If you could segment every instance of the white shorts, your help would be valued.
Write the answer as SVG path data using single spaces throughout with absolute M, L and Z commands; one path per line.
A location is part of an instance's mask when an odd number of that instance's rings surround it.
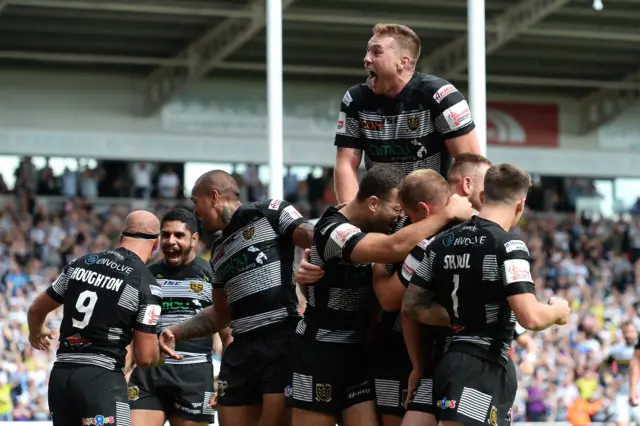
M 629 404 L 629 394 L 620 394 L 616 396 L 616 409 L 615 422 L 621 422 L 628 423 L 633 422 L 640 425 L 640 405 L 634 407 Z

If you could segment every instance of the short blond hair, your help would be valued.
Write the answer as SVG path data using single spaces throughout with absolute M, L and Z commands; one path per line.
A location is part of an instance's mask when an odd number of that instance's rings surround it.
M 419 36 L 410 28 L 404 25 L 398 24 L 390 24 L 378 23 L 373 28 L 373 35 L 377 37 L 388 36 L 393 37 L 398 42 L 400 46 L 408 51 L 411 57 L 412 66 L 415 66 L 420 56 L 421 50 L 421 42 Z
M 493 165 L 489 159 L 479 154 L 468 152 L 470 153 L 461 153 L 455 157 L 453 163 L 450 167 L 447 174 L 447 180 L 451 181 L 453 178 L 460 179 L 464 175 L 469 173 L 474 167 L 481 165 L 485 165 L 489 167 Z
M 438 204 L 446 204 L 447 199 L 452 195 L 445 179 L 438 173 L 429 169 L 421 169 L 412 172 L 404 178 L 402 186 L 400 188 L 398 195 L 400 201 L 405 208 L 413 208 L 420 202 L 433 205 Z

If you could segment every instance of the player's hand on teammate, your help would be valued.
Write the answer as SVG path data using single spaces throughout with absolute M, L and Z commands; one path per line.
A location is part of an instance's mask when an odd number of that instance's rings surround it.
M 175 351 L 175 336 L 169 328 L 165 328 L 161 333 L 158 338 L 159 347 L 162 353 L 170 358 L 178 360 L 182 360 L 184 356 L 178 355 Z
M 629 395 L 629 402 L 631 406 L 637 406 L 639 402 L 639 397 L 637 389 L 631 389 Z
M 405 409 L 407 409 L 414 393 L 419 385 L 421 380 L 423 376 L 423 371 L 418 368 L 413 368 L 408 379 L 408 383 L 407 394 L 406 398 L 403 402 Z
M 564 325 L 568 322 L 571 311 L 569 304 L 566 300 L 553 297 L 549 299 L 548 304 L 557 307 L 558 311 L 561 315 L 559 319 L 554 323 L 557 325 Z
M 316 282 L 322 278 L 324 274 L 324 270 L 320 267 L 316 265 L 310 264 L 310 249 L 305 249 L 303 257 L 298 267 L 296 268 L 294 277 L 297 283 L 303 285 L 307 285 L 312 284 Z
M 467 198 L 454 194 L 449 199 L 445 208 L 445 212 L 450 220 L 458 220 L 465 221 L 471 219 L 474 211 L 470 202 Z
M 45 327 L 43 327 L 37 332 L 32 331 L 29 336 L 29 341 L 33 348 L 37 350 L 44 351 L 48 351 L 51 346 L 51 341 L 54 337 L 53 332 Z

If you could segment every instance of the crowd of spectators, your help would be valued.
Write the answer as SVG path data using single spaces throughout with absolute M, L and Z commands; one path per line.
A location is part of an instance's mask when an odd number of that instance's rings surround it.
M 531 251 L 538 294 L 543 300 L 553 295 L 569 299 L 573 309 L 571 321 L 568 325 L 533 334 L 537 347 L 537 356 L 532 356 L 523 349 L 516 350 L 515 360 L 518 367 L 519 385 L 514 414 L 514 421 L 565 421 L 584 411 L 595 421 L 608 421 L 614 413 L 616 390 L 620 380 L 615 366 L 606 362 L 609 348 L 621 339 L 620 324 L 627 318 L 640 325 L 635 304 L 639 303 L 636 279 L 640 273 L 640 227 L 630 219 L 622 220 L 590 219 L 569 214 L 529 211 L 518 228 Z M 55 352 L 45 353 L 32 350 L 27 341 L 26 311 L 34 296 L 45 289 L 58 274 L 62 265 L 77 256 L 107 248 L 116 243 L 124 218 L 130 209 L 126 206 L 102 205 L 86 201 L 92 197 L 70 197 L 63 204 L 46 206 L 33 197 L 27 202 L 21 197 L 29 185 L 7 197 L 0 210 L 0 345 L 0 420 L 45 420 L 49 418 L 46 393 L 48 372 L 55 357 Z M 317 217 L 327 205 L 335 203 L 331 179 L 331 170 L 327 170 L 321 178 L 302 180 L 285 178 L 285 194 L 308 217 Z M 236 176 L 242 184 L 243 199 L 247 201 L 267 196 L 249 172 Z M 161 216 L 173 203 L 158 201 L 146 206 Z M 207 258 L 210 239 L 205 237 L 197 249 L 198 254 Z M 55 330 L 62 314 L 58 310 L 49 317 L 49 325 Z M 42 171 L 23 172 L 19 176 L 34 176 L 30 182 L 37 184 Z

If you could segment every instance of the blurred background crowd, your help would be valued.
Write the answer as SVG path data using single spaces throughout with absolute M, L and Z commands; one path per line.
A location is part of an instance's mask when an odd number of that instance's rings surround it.
M 640 325 L 636 312 L 638 297 L 636 279 L 640 274 L 640 226 L 628 215 L 606 219 L 587 214 L 575 215 L 575 197 L 598 195 L 587 180 L 538 180 L 530 193 L 530 208 L 519 227 L 534 259 L 534 273 L 539 296 L 546 298 L 556 294 L 569 300 L 573 308 L 571 324 L 534 334 L 538 355 L 533 357 L 524 349 L 517 349 L 515 356 L 520 382 L 514 421 L 567 421 L 576 410 L 593 410 L 593 420 L 609 420 L 614 411 L 616 390 L 620 383 L 617 365 L 607 362 L 609 349 L 622 339 L 620 324 L 629 319 Z M 117 241 L 122 222 L 129 210 L 125 205 L 98 203 L 92 188 L 108 192 L 120 184 L 123 197 L 139 197 L 144 206 L 160 216 L 175 204 L 189 206 L 188 189 L 183 191 L 183 177 L 167 178 L 167 174 L 175 173 L 171 168 L 137 162 L 120 174 L 121 181 L 104 181 L 99 167 L 54 176 L 46 166 L 37 170 L 26 157 L 17 168 L 13 187 L 4 185 L 0 213 L 0 351 L 0 420 L 45 420 L 49 418 L 46 395 L 47 375 L 56 354 L 33 351 L 27 341 L 26 310 L 34 296 L 46 288 L 58 274 L 62 265 L 75 257 L 110 247 Z M 335 202 L 331 169 L 325 169 L 315 178 L 311 172 L 306 180 L 287 174 L 284 183 L 286 198 L 308 217 L 316 217 Z M 235 176 L 242 185 L 242 199 L 248 201 L 265 198 L 264 185 L 249 168 Z M 204 236 L 196 252 L 207 259 L 211 236 Z M 59 310 L 49 318 L 50 327 L 57 328 L 61 316 Z M 60 195 L 60 202 L 52 202 L 44 195 Z M 140 178 L 140 170 L 152 170 L 147 178 Z

